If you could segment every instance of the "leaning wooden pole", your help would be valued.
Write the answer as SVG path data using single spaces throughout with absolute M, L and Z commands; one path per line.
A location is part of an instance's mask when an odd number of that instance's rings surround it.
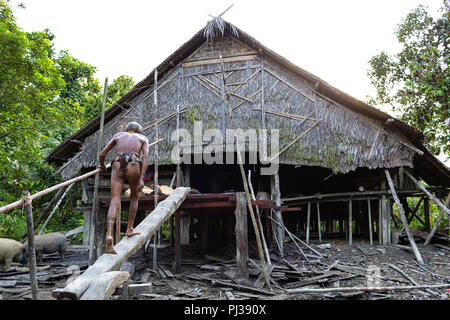
M 154 186 L 155 184 L 154 193 L 154 207 L 156 208 L 158 201 L 158 186 L 159 180 L 158 182 L 159 174 L 158 170 L 159 154 L 159 150 L 158 146 L 155 146 L 154 151 Z M 159 115 L 158 110 L 157 88 L 158 84 L 157 80 L 158 76 L 158 72 L 156 68 L 154 71 L 154 116 L 157 120 Z M 153 270 L 157 272 L 157 250 L 159 239 L 159 231 L 154 234 L 153 240 Z M 158 121 L 156 121 L 154 130 L 155 134 L 155 140 L 158 140 L 159 128 Z
M 39 235 L 43 233 L 47 225 L 51 219 L 62 202 L 74 184 L 70 184 L 65 190 L 64 193 L 59 200 L 52 211 L 49 215 L 38 233 Z
M 434 225 L 426 240 L 424 245 L 428 245 L 433 237 L 442 218 L 444 213 L 444 210 L 440 209 L 440 213 L 437 219 L 436 220 Z M 445 202 L 445 206 L 448 207 L 450 206 L 450 191 Z M 450 218 L 450 215 L 449 216 Z
M 36 271 L 36 258 L 34 237 L 34 233 L 33 218 L 31 200 L 30 194 L 27 190 L 23 199 L 24 204 L 26 212 L 26 216 L 28 237 L 28 256 L 30 276 L 31 295 L 33 300 L 37 300 L 38 290 Z
M 385 174 L 394 199 L 396 203 L 399 212 L 406 232 L 410 243 L 417 260 L 420 264 L 424 263 L 420 253 L 415 242 L 412 234 L 410 229 L 405 215 L 399 199 L 395 190 L 394 185 L 389 172 L 386 168 L 385 170 Z
M 445 205 L 431 193 L 418 182 L 406 169 L 405 171 L 406 175 L 414 182 L 416 186 L 428 196 L 431 200 L 435 202 L 438 207 L 439 207 L 445 212 L 449 215 L 450 215 L 450 209 Z
M 190 190 L 188 187 L 179 187 L 172 192 L 165 200 L 160 202 L 156 208 L 134 229 L 142 234 L 124 238 L 113 247 L 118 254 L 110 254 L 106 253 L 100 256 L 93 265 L 92 265 L 81 275 L 70 283 L 65 288 L 53 290 L 52 295 L 58 299 L 68 298 L 71 299 L 79 299 L 92 283 L 101 275 L 106 272 L 118 270 L 122 264 L 126 261 L 150 239 L 150 237 L 156 233 L 164 222 L 174 213 L 183 202 Z
M 98 204 L 97 199 L 98 195 L 99 177 L 99 171 L 95 176 L 94 188 L 92 206 L 92 210 L 90 218 L 89 238 L 90 242 L 89 259 L 89 264 L 92 265 L 98 253 L 95 244 L 95 230 L 97 218 Z M 96 162 L 97 166 L 99 165 L 98 154 L 101 152 L 103 143 L 103 131 L 104 125 L 105 109 L 107 89 L 108 78 L 105 78 L 102 107 L 101 113 L 100 126 L 98 137 L 97 145 Z

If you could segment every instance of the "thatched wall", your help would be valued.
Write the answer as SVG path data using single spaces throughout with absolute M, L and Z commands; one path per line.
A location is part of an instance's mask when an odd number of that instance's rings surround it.
M 229 37 L 222 40 L 216 38 L 214 43 L 207 42 L 189 57 L 158 81 L 158 118 L 175 113 L 177 105 L 187 110 L 180 114 L 180 128 L 187 128 L 192 135 L 194 120 L 202 120 L 204 129 L 211 128 L 230 128 L 228 117 L 225 113 L 230 105 L 234 107 L 242 103 L 232 111 L 235 127 L 244 129 L 255 128 L 280 129 L 280 151 L 313 124 L 307 122 L 300 126 L 300 121 L 283 117 L 265 112 L 264 123 L 262 112 L 253 110 L 255 108 L 303 116 L 310 116 L 322 122 L 280 155 L 280 163 L 296 165 L 320 166 L 329 168 L 336 172 L 348 172 L 360 167 L 376 168 L 383 167 L 411 166 L 414 152 L 401 143 L 402 139 L 391 132 L 387 132 L 382 123 L 354 112 L 318 94 L 315 90 L 298 79 L 287 70 L 273 62 L 261 58 L 237 40 Z M 143 124 L 145 134 L 150 142 L 154 140 L 154 127 L 147 128 L 154 119 L 153 85 L 130 102 L 131 109 L 123 112 L 107 123 L 104 130 L 104 144 L 129 121 L 136 120 Z M 61 172 L 66 177 L 73 176 L 83 167 L 95 166 L 97 132 L 86 139 L 82 149 Z M 170 139 L 172 132 L 176 127 L 176 116 L 159 125 L 159 138 L 165 139 L 159 146 L 159 164 L 171 164 L 171 154 L 174 144 Z M 227 84 L 238 84 L 250 79 L 247 83 L 240 86 L 235 92 L 239 96 L 253 100 L 253 104 L 234 95 L 229 95 L 229 106 L 222 98 L 222 83 L 219 63 L 202 64 L 202 59 L 217 59 L 220 53 L 224 56 Z M 153 149 L 150 149 L 150 163 L 153 163 Z M 231 85 L 228 90 L 232 90 L 240 85 Z M 112 155 L 111 151 L 106 161 L 111 161 Z

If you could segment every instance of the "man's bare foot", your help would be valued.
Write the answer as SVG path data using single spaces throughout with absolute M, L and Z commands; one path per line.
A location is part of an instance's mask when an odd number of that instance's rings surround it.
M 134 231 L 134 229 L 127 229 L 125 235 L 129 237 L 135 235 L 139 235 L 142 233 Z
M 105 253 L 116 254 L 118 254 L 117 253 L 114 248 L 113 243 L 113 239 L 112 237 L 108 237 L 106 238 Z

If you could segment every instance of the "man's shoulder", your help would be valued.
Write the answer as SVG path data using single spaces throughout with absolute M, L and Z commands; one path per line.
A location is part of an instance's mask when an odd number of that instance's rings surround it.
M 139 133 L 138 136 L 139 134 L 139 138 L 146 142 L 148 142 L 148 138 L 144 135 Z
M 126 134 L 126 132 L 120 131 L 121 132 L 117 132 L 113 137 L 113 139 L 124 135 Z

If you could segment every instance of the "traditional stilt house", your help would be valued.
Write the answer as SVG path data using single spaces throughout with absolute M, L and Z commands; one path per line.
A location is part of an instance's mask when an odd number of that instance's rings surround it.
M 391 223 L 401 224 L 401 217 L 393 214 L 394 197 L 385 169 L 392 180 L 396 196 L 402 203 L 408 222 L 414 217 L 414 209 L 408 207 L 407 197 L 416 197 L 427 206 L 429 198 L 413 181 L 408 174 L 427 183 L 431 192 L 439 199 L 446 198 L 450 184 L 450 170 L 423 146 L 423 134 L 412 127 L 369 105 L 352 97 L 285 59 L 230 23 L 216 18 L 160 64 L 157 68 L 106 111 L 103 134 L 104 144 L 130 121 L 140 122 L 150 142 L 157 137 L 163 139 L 158 148 L 158 181 L 160 185 L 180 184 L 198 190 L 200 195 L 180 209 L 181 243 L 200 241 L 205 251 L 230 238 L 234 228 L 235 193 L 244 191 L 242 178 L 235 154 L 233 135 L 227 138 L 227 129 L 237 129 L 239 142 L 245 142 L 244 175 L 251 173 L 251 184 L 259 199 L 271 199 L 271 205 L 260 201 L 261 220 L 267 240 L 282 236 L 282 232 L 272 232 L 279 229 L 269 218 L 274 216 L 292 232 L 307 240 L 337 237 L 351 241 L 359 236 L 384 244 L 391 243 Z M 98 116 L 52 151 L 45 161 L 58 167 L 63 177 L 68 178 L 96 167 L 100 120 Z M 182 162 L 178 165 L 181 173 L 175 180 L 177 166 L 172 156 L 177 153 L 176 129 L 182 129 Z M 105 207 L 109 193 L 109 180 L 107 176 L 99 183 L 99 197 Z M 83 182 L 83 202 L 92 203 L 93 179 Z M 150 149 L 146 185 L 153 183 L 155 152 Z M 143 215 L 153 207 L 153 201 L 140 201 L 139 212 Z M 425 210 L 424 224 L 429 228 L 429 212 Z M 122 209 L 128 208 L 124 195 Z

